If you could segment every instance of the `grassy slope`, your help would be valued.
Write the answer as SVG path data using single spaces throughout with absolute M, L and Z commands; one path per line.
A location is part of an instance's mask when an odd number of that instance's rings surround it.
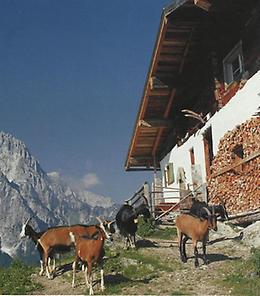
M 0 268 L 0 294 L 11 294 L 15 295 L 20 294 L 28 294 L 33 291 L 40 288 L 38 284 L 35 284 L 31 279 L 31 275 L 36 272 L 35 271 L 35 267 L 29 266 L 26 265 L 18 261 L 14 261 L 9 268 Z

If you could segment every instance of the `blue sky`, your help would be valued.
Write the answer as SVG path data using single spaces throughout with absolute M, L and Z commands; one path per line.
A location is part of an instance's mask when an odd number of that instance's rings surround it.
M 68 177 L 84 181 L 88 189 L 94 192 L 112 197 L 114 201 L 121 202 L 132 195 L 144 181 L 152 178 L 152 173 L 124 172 L 124 164 L 149 65 L 159 25 L 162 8 L 170 4 L 171 0 L 114 0 L 110 1 L 100 0 L 0 0 L 0 130 L 10 133 L 25 142 L 31 152 L 39 161 L 43 169 L 48 172 L 57 171 Z

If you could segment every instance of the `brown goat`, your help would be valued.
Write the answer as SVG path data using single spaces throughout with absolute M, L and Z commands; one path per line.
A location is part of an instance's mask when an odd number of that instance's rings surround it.
M 181 259 L 183 262 L 187 262 L 187 258 L 186 254 L 185 245 L 188 239 L 192 239 L 192 243 L 194 248 L 195 262 L 195 267 L 198 267 L 199 263 L 198 262 L 198 253 L 197 244 L 200 240 L 202 242 L 203 250 L 203 254 L 204 264 L 208 264 L 206 257 L 206 245 L 209 229 L 213 229 L 213 230 L 217 231 L 217 220 L 214 212 L 212 215 L 208 210 L 208 215 L 207 219 L 203 220 L 199 218 L 186 214 L 182 214 L 176 218 L 176 224 L 178 235 L 178 242 Z
M 84 225 L 62 226 L 52 228 L 46 231 L 40 238 L 38 242 L 41 246 L 43 250 L 43 259 L 44 265 L 46 269 L 46 274 L 48 278 L 53 278 L 53 274 L 51 274 L 48 264 L 48 259 L 53 249 L 57 247 L 61 248 L 65 248 L 72 247 L 74 244 L 71 239 L 70 233 L 71 233 L 77 236 L 91 236 L 96 233 L 98 226 L 104 228 L 103 224 L 100 220 L 100 226 L 92 225 L 88 226 Z
M 92 281 L 93 281 L 92 276 L 92 268 L 94 264 L 99 264 L 101 267 L 101 287 L 102 293 L 105 288 L 104 283 L 103 258 L 105 253 L 104 248 L 104 241 L 108 236 L 105 230 L 100 227 L 96 231 L 91 237 L 81 236 L 74 235 L 73 233 L 69 233 L 72 239 L 75 243 L 76 252 L 75 259 L 73 263 L 73 272 L 72 287 L 75 287 L 75 279 L 77 263 L 81 260 L 86 267 L 85 270 L 85 277 L 86 283 L 89 287 L 89 296 L 94 294 L 93 290 Z

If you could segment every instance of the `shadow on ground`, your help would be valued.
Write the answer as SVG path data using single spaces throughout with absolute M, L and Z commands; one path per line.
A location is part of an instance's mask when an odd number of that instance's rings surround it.
M 218 242 L 231 240 L 232 241 L 241 241 L 243 238 L 243 232 L 239 232 L 241 233 L 237 236 L 233 237 L 225 237 L 225 236 L 218 238 L 214 240 L 209 241 L 208 244 L 209 245 L 210 245 L 214 244 Z
M 148 284 L 148 283 L 157 276 L 153 275 L 152 277 L 152 275 L 143 279 L 133 279 L 123 276 L 125 275 L 119 274 L 108 274 L 110 275 L 105 275 L 105 282 L 110 284 L 108 285 L 111 286 L 124 283 L 141 283 Z
M 144 239 L 140 239 L 142 240 L 138 240 L 136 243 L 136 247 L 139 248 L 156 248 L 161 247 L 158 244 L 150 240 Z
M 237 260 L 241 259 L 241 257 L 231 257 L 226 255 L 214 253 L 209 253 L 211 254 L 207 254 L 207 257 L 208 265 L 214 262 L 220 262 L 230 260 L 230 261 Z M 196 257 L 192 256 L 186 258 L 189 260 L 195 260 L 195 258 Z M 201 254 L 200 253 L 198 257 L 203 260 L 203 255 Z

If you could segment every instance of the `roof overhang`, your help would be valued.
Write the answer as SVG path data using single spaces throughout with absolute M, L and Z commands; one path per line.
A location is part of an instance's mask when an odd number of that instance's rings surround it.
M 178 86 L 180 77 L 182 73 L 184 64 L 189 60 L 188 52 L 190 48 L 196 40 L 197 31 L 203 24 L 199 19 L 202 9 L 198 8 L 195 4 L 209 4 L 208 0 L 176 0 L 173 4 L 164 9 L 162 13 L 159 29 L 144 89 L 131 140 L 125 165 L 125 170 L 155 170 L 159 169 L 160 153 L 169 133 L 174 131 L 173 121 L 171 120 L 170 115 Z

